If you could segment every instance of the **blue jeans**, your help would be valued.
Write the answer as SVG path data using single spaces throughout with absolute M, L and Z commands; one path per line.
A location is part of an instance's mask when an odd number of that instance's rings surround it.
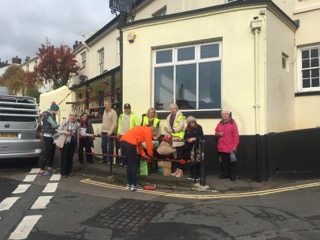
M 137 169 L 138 165 L 137 152 L 136 145 L 134 145 L 124 141 L 121 141 L 121 147 L 122 151 L 121 152 L 122 156 L 126 159 L 128 165 L 127 166 L 127 183 L 130 185 L 137 185 Z
M 103 156 L 102 159 L 105 163 L 108 160 L 110 162 L 112 161 L 113 155 L 113 138 L 112 138 L 106 134 L 108 133 L 102 132 L 102 137 L 101 144 L 102 152 Z M 106 156 L 105 155 L 105 154 L 109 155 L 108 157 Z

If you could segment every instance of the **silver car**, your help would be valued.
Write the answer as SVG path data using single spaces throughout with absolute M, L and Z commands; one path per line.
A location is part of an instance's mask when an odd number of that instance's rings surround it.
M 38 106 L 35 99 L 31 97 L 15 96 L 2 93 L 0 95 L 0 159 L 19 158 L 27 158 L 38 159 L 42 151 L 42 134 L 40 126 L 39 111 Z

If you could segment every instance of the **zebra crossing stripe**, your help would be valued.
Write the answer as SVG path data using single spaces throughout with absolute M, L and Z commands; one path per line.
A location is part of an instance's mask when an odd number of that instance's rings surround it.
M 41 169 L 39 168 L 32 168 L 30 172 L 28 173 L 33 174 L 38 174 L 39 173 Z
M 51 193 L 56 191 L 58 184 L 59 183 L 48 183 L 43 191 L 43 193 Z
M 8 197 L 4 199 L 0 204 L 0 211 L 9 210 L 12 206 L 20 197 Z
M 32 185 L 30 184 L 19 184 L 17 188 L 11 193 L 14 194 L 18 194 L 23 193 Z
M 50 179 L 50 181 L 59 181 L 61 179 L 61 175 L 59 174 L 53 174 Z
M 49 203 L 53 196 L 40 196 L 34 203 L 31 208 L 32 209 L 45 209 L 47 204 Z
M 31 231 L 38 221 L 42 216 L 40 215 L 35 215 L 31 216 L 25 216 L 22 221 L 21 221 L 17 227 L 14 232 L 12 232 L 9 238 L 9 240 L 23 239 L 27 239 L 28 236 Z
M 33 182 L 35 179 L 37 175 L 27 175 L 23 181 L 24 182 Z

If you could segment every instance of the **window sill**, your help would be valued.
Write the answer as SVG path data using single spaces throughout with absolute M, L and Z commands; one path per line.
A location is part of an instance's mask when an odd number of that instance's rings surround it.
M 185 117 L 192 116 L 199 119 L 204 119 L 208 118 L 215 119 L 220 119 L 221 117 L 221 110 L 216 110 L 198 111 L 186 111 L 180 110 L 184 115 Z M 166 119 L 167 117 L 170 113 L 169 111 L 165 112 L 157 112 L 158 118 L 162 119 Z
M 309 92 L 301 92 L 295 93 L 296 98 L 297 97 L 302 96 L 313 96 L 320 95 L 320 91 L 311 91 Z

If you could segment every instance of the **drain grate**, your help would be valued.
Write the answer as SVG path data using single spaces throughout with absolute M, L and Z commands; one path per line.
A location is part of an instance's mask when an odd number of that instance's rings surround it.
M 151 201 L 146 201 L 126 199 L 119 200 L 109 207 L 102 210 L 97 214 L 91 218 L 87 220 L 84 224 L 89 226 L 105 228 L 124 231 L 139 231 L 147 224 L 162 210 L 166 203 Z

